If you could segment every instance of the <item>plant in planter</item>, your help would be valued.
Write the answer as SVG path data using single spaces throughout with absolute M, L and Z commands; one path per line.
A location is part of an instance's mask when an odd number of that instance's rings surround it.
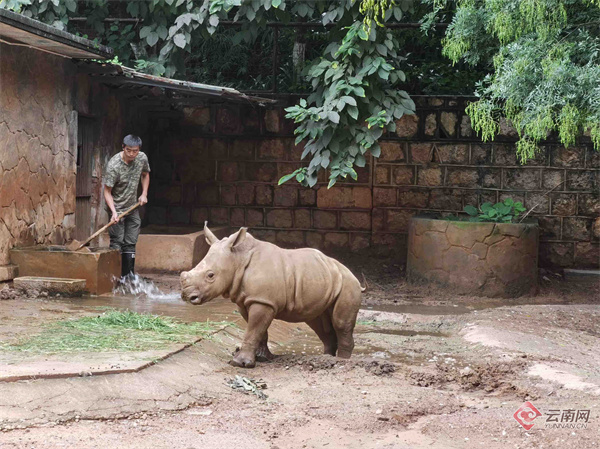
M 538 286 L 537 262 L 538 258 L 538 232 L 537 223 L 521 223 L 526 214 L 519 218 L 526 210 L 522 203 L 507 199 L 496 204 L 484 203 L 480 207 L 466 206 L 463 210 L 469 215 L 460 217 L 453 216 L 440 219 L 413 217 L 409 225 L 407 269 L 408 280 L 412 283 L 434 283 L 464 294 L 475 294 L 485 296 L 517 297 L 526 294 L 536 294 Z
M 521 202 L 514 202 L 512 198 L 508 198 L 502 202 L 499 202 L 493 205 L 488 202 L 483 203 L 479 208 L 479 209 L 471 205 L 464 206 L 464 211 L 470 216 L 468 221 L 473 222 L 492 222 L 511 223 L 515 222 L 519 215 L 526 211 L 526 209 Z

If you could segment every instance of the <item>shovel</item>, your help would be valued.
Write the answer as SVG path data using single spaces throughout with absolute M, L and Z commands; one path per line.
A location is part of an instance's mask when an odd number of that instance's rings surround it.
M 77 240 L 74 240 L 65 246 L 68 251 L 78 251 L 81 249 L 93 239 L 105 231 L 111 226 L 117 222 L 117 221 L 111 221 L 93 234 L 89 237 L 82 243 Z M 122 219 L 124 217 L 140 206 L 139 202 L 118 216 L 118 220 Z M 86 247 L 85 249 L 89 251 Z

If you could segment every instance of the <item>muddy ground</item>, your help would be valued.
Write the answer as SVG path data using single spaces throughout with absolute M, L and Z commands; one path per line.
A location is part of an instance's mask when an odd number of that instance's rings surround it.
M 516 300 L 494 300 L 454 295 L 448 291 L 409 286 L 403 281 L 401 261 L 348 259 L 344 261 L 369 284 L 355 334 L 356 352 L 349 361 L 319 355 L 320 343 L 305 325 L 277 323 L 270 334 L 272 351 L 281 356 L 271 363 L 261 363 L 251 371 L 232 367 L 227 364 L 244 330 L 232 327 L 138 373 L 0 383 L 0 448 L 212 448 L 223 447 L 284 449 L 289 448 L 591 448 L 600 446 L 600 285 L 592 278 L 565 279 L 560 273 L 542 271 L 540 295 Z M 218 308 L 220 320 L 235 308 L 220 299 L 200 314 L 168 297 L 160 301 L 130 297 L 81 299 L 35 298 L 0 301 L 0 335 L 4 340 L 35 331 L 41 323 L 96 312 L 99 304 L 195 319 L 210 316 L 210 307 Z M 227 384 L 239 374 L 266 386 L 266 398 L 243 393 Z M 527 432 L 512 415 L 528 400 L 542 413 Z M 149 275 L 163 291 L 177 292 L 177 278 L 166 275 Z M 590 410 L 588 421 L 570 419 L 569 410 Z M 548 428 L 548 422 L 558 409 L 563 428 Z

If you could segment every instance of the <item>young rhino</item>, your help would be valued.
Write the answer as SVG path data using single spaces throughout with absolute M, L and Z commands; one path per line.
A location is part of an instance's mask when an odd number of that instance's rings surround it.
M 211 246 L 205 258 L 192 270 L 181 274 L 182 298 L 194 305 L 203 304 L 221 295 L 235 303 L 248 325 L 241 348 L 230 363 L 240 367 L 254 367 L 256 360 L 262 361 L 274 358 L 268 348 L 268 328 L 274 318 L 290 322 L 306 322 L 316 333 L 324 344 L 324 353 L 344 358 L 350 358 L 354 346 L 353 333 L 360 304 L 362 289 L 358 280 L 345 266 L 315 249 L 308 248 L 291 250 L 282 249 L 273 244 L 255 239 L 243 228 L 231 236 L 219 240 L 204 223 L 206 242 Z

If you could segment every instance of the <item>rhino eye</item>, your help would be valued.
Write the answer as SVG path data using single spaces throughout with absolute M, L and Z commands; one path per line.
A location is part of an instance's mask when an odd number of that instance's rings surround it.
M 208 278 L 212 280 L 214 278 L 215 274 L 213 272 L 209 272 L 207 275 Z

